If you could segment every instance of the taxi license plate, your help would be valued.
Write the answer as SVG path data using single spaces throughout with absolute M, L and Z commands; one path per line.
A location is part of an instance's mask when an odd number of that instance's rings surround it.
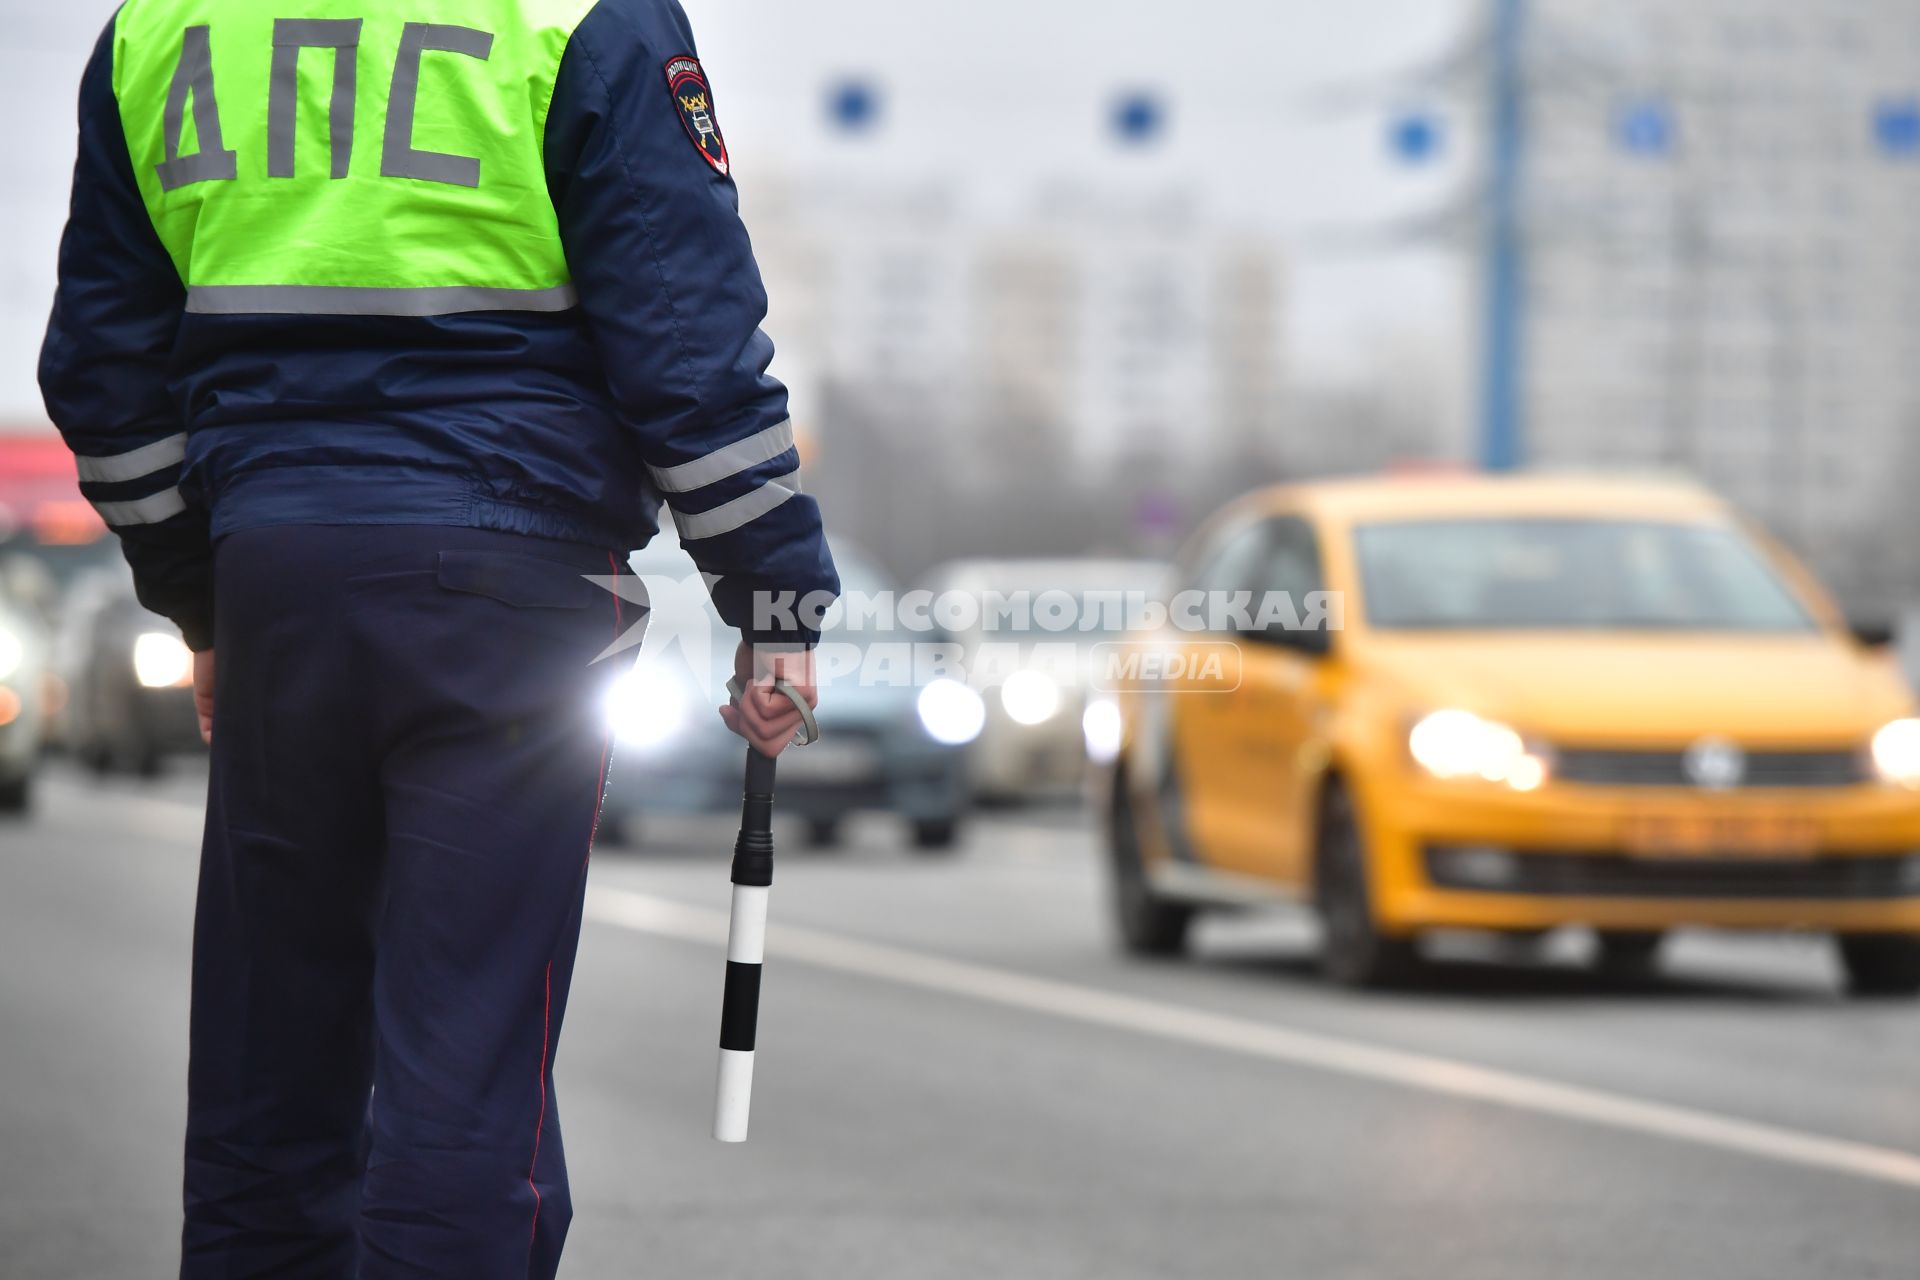
M 1812 819 L 1784 814 L 1669 814 L 1637 816 L 1626 821 L 1625 848 L 1635 856 L 1651 858 L 1676 858 L 1807 857 L 1816 851 L 1820 835 L 1818 823 Z
M 866 780 L 879 773 L 879 755 L 873 744 L 865 740 L 827 737 L 809 746 L 787 750 L 779 758 L 778 772 L 782 780 L 817 783 L 840 783 Z

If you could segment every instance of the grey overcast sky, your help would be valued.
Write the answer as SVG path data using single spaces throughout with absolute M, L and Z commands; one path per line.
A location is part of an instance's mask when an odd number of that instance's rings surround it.
M 750 222 L 755 173 L 885 173 L 946 179 L 984 205 L 1057 176 L 1094 182 L 1180 184 L 1196 192 L 1218 220 L 1285 236 L 1294 246 L 1289 362 L 1304 375 L 1362 376 L 1381 337 L 1448 329 L 1458 303 L 1457 274 L 1441 254 L 1425 251 L 1331 255 L 1303 249 L 1315 228 L 1370 223 L 1432 203 L 1457 178 L 1461 157 L 1416 173 L 1391 163 L 1382 140 L 1394 72 L 1440 52 L 1469 19 L 1471 0 L 1184 0 L 950 0 L 687 0 L 733 149 Z M 72 104 L 81 66 L 114 6 L 111 0 L 0 0 L 0 119 L 7 119 L 6 186 L 0 199 L 0 425 L 43 422 L 32 369 L 48 300 L 73 148 Z M 1147 152 L 1121 153 L 1101 130 L 1105 103 L 1131 85 L 1155 89 L 1172 104 L 1166 142 Z M 824 86 L 848 74 L 879 84 L 887 104 L 883 127 L 870 138 L 851 142 L 825 127 Z M 1303 100 L 1318 85 L 1378 80 L 1381 110 L 1327 114 Z

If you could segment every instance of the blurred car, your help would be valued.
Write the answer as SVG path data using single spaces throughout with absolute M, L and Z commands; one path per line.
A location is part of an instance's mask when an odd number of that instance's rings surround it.
M 127 771 L 150 777 L 159 772 L 169 754 L 204 751 L 192 698 L 192 655 L 171 623 L 140 606 L 125 565 L 116 561 L 77 576 L 68 593 L 56 646 L 56 674 L 62 702 L 52 728 L 53 739 L 97 772 Z
M 1001 802 L 1072 796 L 1085 786 L 1089 744 L 1109 735 L 1106 706 L 1090 706 L 1087 696 L 1087 669 L 1095 646 L 1116 641 L 1128 630 L 1119 607 L 1161 595 L 1169 569 L 1160 562 L 1110 559 L 957 560 L 935 572 L 932 585 L 936 598 L 951 592 L 972 601 L 1026 598 L 1026 614 L 994 617 L 984 602 L 974 625 L 953 629 L 973 685 L 987 691 L 987 722 L 973 750 L 972 773 L 977 794 Z M 1046 596 L 1059 600 L 1060 630 L 1045 627 Z
M 1182 587 L 1203 592 L 1344 593 L 1344 627 L 1271 625 L 1149 637 L 1167 679 L 1137 682 L 1119 697 L 1123 739 L 1108 793 L 1116 914 L 1122 939 L 1138 952 L 1176 952 L 1197 910 L 1285 897 L 1315 904 L 1323 921 L 1325 970 L 1347 984 L 1386 983 L 1410 969 L 1422 932 L 1450 928 L 1534 934 L 1573 924 L 1596 930 L 1603 964 L 1646 971 L 1666 930 L 1685 925 L 1832 931 L 1855 992 L 1920 992 L 1920 719 L 1890 656 L 1857 640 L 1804 569 L 1707 493 L 1680 483 L 1524 478 L 1337 482 L 1262 492 L 1233 507 L 1197 537 L 1180 565 Z M 1209 671 L 1200 658 L 1239 655 Z
M 41 754 L 42 726 L 47 685 L 46 670 L 48 639 L 36 613 L 5 592 L 0 592 L 0 813 L 19 814 L 30 808 L 33 781 Z
M 985 713 L 978 694 L 955 680 L 938 680 L 919 688 L 895 665 L 892 679 L 862 679 L 876 667 L 865 660 L 879 645 L 924 639 L 883 627 L 849 627 L 843 604 L 826 616 L 819 656 L 821 679 L 820 742 L 781 754 L 778 811 L 804 821 L 811 846 L 836 844 L 845 818 L 859 811 L 885 811 L 905 819 L 914 848 L 931 852 L 954 847 L 970 800 L 965 745 L 977 735 Z M 724 703 L 738 637 L 715 613 L 691 561 L 665 532 L 630 561 L 634 572 L 646 580 L 652 608 L 646 650 L 607 694 L 607 717 L 616 740 L 601 824 L 602 838 L 625 844 L 648 813 L 737 813 L 741 795 L 745 744 L 726 730 L 713 709 Z M 837 539 L 833 548 L 845 592 L 872 596 L 890 589 L 885 576 L 857 549 Z

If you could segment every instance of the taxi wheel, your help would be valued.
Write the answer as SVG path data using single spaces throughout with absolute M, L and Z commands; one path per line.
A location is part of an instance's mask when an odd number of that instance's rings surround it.
M 1389 936 L 1380 931 L 1371 901 L 1363 840 L 1349 794 L 1335 783 L 1326 793 L 1322 811 L 1315 895 L 1323 933 L 1321 968 L 1325 977 L 1339 985 L 1356 988 L 1383 988 L 1405 982 L 1420 967 L 1416 940 Z
M 1133 805 L 1124 782 L 1124 769 L 1116 770 L 1109 834 L 1112 883 L 1110 888 L 1113 914 L 1120 940 L 1125 950 L 1133 955 L 1167 957 L 1184 953 L 1194 912 L 1191 907 L 1158 896 L 1145 875 Z
M 1847 974 L 1849 993 L 1862 996 L 1905 996 L 1920 995 L 1920 937 L 1908 935 L 1843 935 L 1837 940 Z

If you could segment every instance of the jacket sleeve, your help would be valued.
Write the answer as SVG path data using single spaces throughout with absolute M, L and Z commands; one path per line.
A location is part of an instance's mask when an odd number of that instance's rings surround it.
M 158 239 L 136 185 L 113 87 L 113 26 L 110 22 L 83 76 L 80 97 L 79 146 L 69 219 L 58 256 L 58 291 L 40 359 L 39 378 L 48 414 L 76 456 L 82 491 L 121 540 L 142 604 L 178 624 L 188 644 L 198 651 L 213 646 L 212 557 L 207 513 L 185 500 L 178 485 L 188 443 L 182 415 L 168 389 L 167 368 L 184 308 L 184 291 L 175 267 Z
M 547 127 L 548 178 L 572 275 L 615 400 L 637 438 L 653 484 L 668 504 L 683 544 L 709 581 L 721 617 L 760 643 L 816 641 L 804 618 L 756 617 L 755 597 L 830 600 L 839 587 L 815 502 L 802 493 L 785 388 L 767 374 L 773 345 L 760 328 L 768 305 L 730 177 L 697 143 L 669 81 L 669 63 L 683 71 L 698 57 L 685 15 L 675 0 L 602 0 L 575 32 L 560 70 Z M 708 120 L 718 118 L 708 92 Z

